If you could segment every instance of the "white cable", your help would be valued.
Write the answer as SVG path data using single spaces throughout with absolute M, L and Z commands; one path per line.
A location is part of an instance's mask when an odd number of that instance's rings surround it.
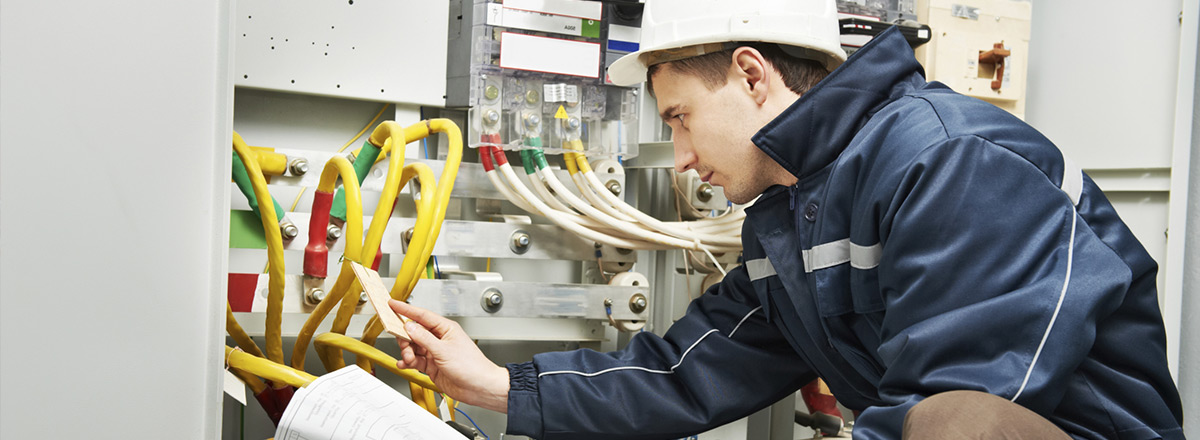
M 593 241 L 621 248 L 637 250 L 656 250 L 665 248 L 649 243 L 629 240 L 605 234 L 583 227 L 561 212 L 553 210 L 538 198 L 522 183 L 509 164 L 504 164 L 499 168 L 518 193 L 527 200 L 537 209 L 543 212 L 546 217 L 559 226 L 585 238 Z
M 725 249 L 739 249 L 741 245 L 741 238 L 712 235 L 683 230 L 677 227 L 673 227 L 634 208 L 610 193 L 605 192 L 600 194 L 607 202 L 653 228 L 686 239 L 693 239 L 697 244 L 701 241 L 708 245 Z M 593 172 L 589 171 L 584 173 L 586 178 L 594 187 L 603 188 L 603 186 Z M 699 250 L 699 248 L 680 246 L 681 247 Z M 705 245 L 704 249 L 709 248 Z
M 561 183 L 553 173 L 544 167 L 537 171 L 543 176 L 543 181 L 550 185 L 553 189 L 573 207 L 581 211 L 588 216 L 596 219 L 615 228 L 624 230 L 628 233 L 641 239 L 658 243 L 668 246 L 693 249 L 702 245 L 697 241 L 689 242 L 684 240 L 644 229 L 639 225 L 628 222 L 624 222 L 607 215 L 570 193 Z

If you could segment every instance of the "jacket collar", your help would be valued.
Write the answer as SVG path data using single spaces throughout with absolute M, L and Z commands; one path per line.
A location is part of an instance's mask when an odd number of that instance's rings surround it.
M 924 70 L 912 55 L 912 49 L 898 29 L 892 28 L 879 35 L 858 51 L 843 64 L 755 134 L 752 140 L 758 147 L 798 178 L 802 179 L 833 162 L 871 115 L 883 106 L 924 83 Z

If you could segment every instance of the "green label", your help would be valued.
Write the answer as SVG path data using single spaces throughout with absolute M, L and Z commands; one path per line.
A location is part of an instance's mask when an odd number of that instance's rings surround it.
M 581 19 L 582 23 L 582 30 L 581 34 L 583 37 L 594 38 L 600 38 L 600 20 Z
M 266 249 L 266 241 L 264 237 L 262 225 L 260 218 L 251 211 L 232 210 L 230 213 L 230 224 L 229 247 L 237 249 Z

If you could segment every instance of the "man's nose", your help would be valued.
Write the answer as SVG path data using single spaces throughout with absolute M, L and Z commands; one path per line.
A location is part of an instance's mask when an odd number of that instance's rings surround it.
M 694 168 L 696 162 L 696 158 L 694 151 L 688 143 L 676 137 L 677 138 L 673 138 L 674 150 L 674 157 L 675 171 L 678 173 L 683 173 L 690 169 Z

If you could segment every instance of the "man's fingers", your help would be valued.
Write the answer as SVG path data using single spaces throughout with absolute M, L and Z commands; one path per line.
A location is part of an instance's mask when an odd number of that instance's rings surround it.
M 447 319 L 425 309 L 393 299 L 389 301 L 389 305 L 395 312 L 416 322 L 432 332 L 436 337 L 441 338 L 452 328 L 453 321 Z
M 413 342 L 417 347 L 413 348 L 420 348 L 427 353 L 436 353 L 443 342 L 427 330 L 426 328 L 414 321 L 405 324 L 405 328 Z

